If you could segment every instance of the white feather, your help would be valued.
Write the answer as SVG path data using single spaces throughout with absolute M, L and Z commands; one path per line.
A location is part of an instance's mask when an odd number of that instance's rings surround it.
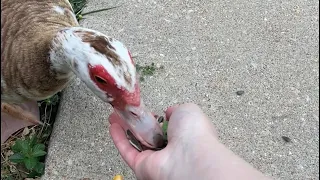
M 64 13 L 64 8 L 63 8 L 60 6 L 53 6 L 53 10 L 58 13 L 63 15 Z

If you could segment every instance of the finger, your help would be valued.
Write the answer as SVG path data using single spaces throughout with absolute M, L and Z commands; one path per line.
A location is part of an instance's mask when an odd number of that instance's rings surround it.
M 115 123 L 111 125 L 109 129 L 110 130 L 110 134 L 115 145 L 119 152 L 121 156 L 124 160 L 129 166 L 129 167 L 133 169 L 134 167 L 134 161 L 137 156 L 139 153 L 129 142 L 125 134 L 125 133 L 121 127 L 121 126 L 116 123 Z
M 156 118 L 159 116 L 157 115 L 153 112 L 150 113 Z
M 172 133 L 170 132 L 172 131 L 179 133 L 184 132 L 179 130 L 181 129 L 185 129 L 183 130 L 190 129 L 194 129 L 195 131 L 199 131 L 199 133 L 208 132 L 213 133 L 217 138 L 217 133 L 213 124 L 209 119 L 204 113 L 199 106 L 193 103 L 186 103 L 181 105 L 172 112 L 170 116 L 170 125 L 168 128 L 168 135 Z
M 166 111 L 165 109 L 166 120 L 169 121 L 170 117 L 174 110 L 178 108 L 180 106 L 178 105 L 174 105 L 169 107 L 168 107 Z
M 109 120 L 110 124 L 115 124 L 115 123 L 121 126 L 123 128 L 121 129 L 127 130 L 129 128 L 127 123 L 117 114 L 119 113 L 114 112 L 109 116 Z
M 202 113 L 202 111 L 196 104 L 192 103 L 184 103 L 186 104 L 176 105 L 175 105 L 168 107 L 166 111 L 165 110 L 166 115 L 166 119 L 169 120 L 174 111 L 189 111 L 197 113 Z
M 167 113 L 172 120 L 172 118 L 177 119 L 181 119 L 192 116 L 200 116 L 204 115 L 202 111 L 198 105 L 191 103 L 187 103 L 183 104 L 174 106 L 168 108 Z M 175 117 L 178 116 L 179 118 Z
M 168 128 L 168 135 L 171 130 L 169 130 L 173 128 L 174 131 L 180 132 L 179 128 L 180 129 L 186 129 L 188 126 L 188 129 L 195 124 L 202 124 L 203 118 L 204 120 L 203 114 L 201 110 L 197 105 L 190 103 L 184 103 L 186 104 L 181 104 L 181 105 L 168 108 L 167 113 L 170 119 L 170 124 Z
M 119 121 L 120 119 L 121 121 L 121 119 L 117 113 L 115 112 L 114 112 L 111 114 L 110 115 L 108 119 L 110 124 L 112 124 Z

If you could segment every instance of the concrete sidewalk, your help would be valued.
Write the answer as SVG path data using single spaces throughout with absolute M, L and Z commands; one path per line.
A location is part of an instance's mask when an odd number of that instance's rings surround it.
M 303 1 L 243 1 L 239 0 L 227 1 L 198 1 L 194 0 L 182 1 L 140 0 L 118 1 L 90 0 L 86 11 L 123 4 L 119 8 L 86 16 L 81 24 L 85 27 L 101 31 L 124 42 L 131 50 L 139 64 L 152 63 L 163 65 L 164 69 L 142 83 L 142 95 L 147 106 L 152 108 L 157 113 L 161 113 L 164 108 L 175 103 L 192 102 L 199 104 L 217 127 L 221 140 L 231 149 L 261 171 L 275 179 L 319 179 L 319 82 L 319 48 L 318 44 L 319 40 L 319 2 L 315 0 Z M 101 102 L 79 81 L 75 82 L 65 90 L 61 104 L 61 109 L 56 121 L 47 159 L 45 179 L 111 179 L 117 173 L 124 175 L 126 180 L 135 178 L 133 173 L 123 162 L 113 144 L 108 132 L 108 123 L 107 118 L 111 110 L 110 106 Z M 284 143 L 282 136 L 290 137 L 292 142 Z M 239 96 L 235 93 L 239 90 L 243 90 L 244 94 Z

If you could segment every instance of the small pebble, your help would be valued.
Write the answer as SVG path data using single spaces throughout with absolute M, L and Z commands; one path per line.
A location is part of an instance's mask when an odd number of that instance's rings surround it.
M 286 142 L 291 142 L 291 139 L 290 138 L 286 136 L 282 136 L 282 139 Z
M 244 91 L 242 90 L 240 90 L 235 93 L 240 96 L 244 94 Z

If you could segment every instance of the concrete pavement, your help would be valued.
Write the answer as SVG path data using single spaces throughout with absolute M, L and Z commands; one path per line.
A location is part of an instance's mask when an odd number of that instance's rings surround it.
M 243 1 L 239 0 L 227 1 L 201 1 L 191 0 L 183 1 L 139 0 L 117 1 L 90 0 L 86 11 L 123 4 L 119 8 L 86 16 L 81 24 L 85 27 L 97 30 L 121 40 L 137 56 L 136 60 L 139 64 L 152 63 L 163 65 L 164 69 L 142 83 L 142 95 L 147 106 L 160 114 L 165 107 L 176 103 L 191 102 L 199 104 L 217 127 L 221 140 L 231 149 L 261 171 L 275 179 L 319 179 L 319 71 L 318 67 L 319 63 L 319 2 L 315 0 L 303 1 Z M 110 107 L 93 96 L 82 83 L 76 81 L 64 91 L 60 112 L 57 118 L 51 140 L 44 179 L 110 179 L 116 174 L 121 173 L 126 179 L 134 179 L 133 173 L 123 162 L 113 144 L 108 132 L 108 116 L 111 111 Z M 285 143 L 281 136 L 286 136 L 291 139 L 291 143 Z M 242 89 L 245 93 L 240 96 L 235 93 Z

